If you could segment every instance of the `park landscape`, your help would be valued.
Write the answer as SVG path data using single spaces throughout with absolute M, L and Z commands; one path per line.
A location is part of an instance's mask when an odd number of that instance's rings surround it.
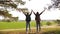
M 26 21 L 25 20 L 18 20 L 19 17 L 17 16 L 17 17 L 12 17 L 12 14 L 10 13 L 11 10 L 12 12 L 15 11 L 16 12 L 16 11 L 20 13 L 22 12 L 26 13 L 26 12 L 29 12 L 28 10 L 31 9 L 32 7 L 34 7 L 32 10 L 34 9 L 36 10 L 39 8 L 44 4 L 40 5 L 41 3 L 38 3 L 37 1 L 45 3 L 43 2 L 44 0 L 42 1 L 42 0 L 40 1 L 39 0 L 36 0 L 35 4 L 36 4 L 36 6 L 34 5 L 34 2 L 32 3 L 33 5 L 31 6 L 31 8 L 28 9 L 28 8 L 25 7 L 25 8 L 21 8 L 21 6 L 18 7 L 18 4 L 20 4 L 20 5 L 25 5 L 27 3 L 21 0 L 0 0 L 0 16 L 5 17 L 3 19 L 0 19 L 0 34 L 26 34 Z M 49 19 L 49 20 L 41 20 L 41 29 L 40 32 L 39 32 L 38 33 L 36 32 L 36 23 L 35 20 L 31 20 L 31 22 L 30 22 L 31 32 L 29 32 L 29 30 L 28 30 L 28 34 L 60 34 L 60 19 L 57 18 L 57 19 L 53 19 L 51 20 Z M 50 11 L 52 9 L 54 11 L 54 10 L 58 9 L 58 11 L 55 11 L 55 12 L 58 12 L 60 10 L 60 0 L 51 0 L 52 1 L 51 5 L 50 4 L 46 4 L 49 5 L 48 7 L 43 6 L 42 8 L 44 7 L 47 8 L 47 10 L 49 10 Z M 28 0 L 28 2 L 32 1 L 32 0 Z M 29 6 L 28 7 L 30 7 L 30 5 L 28 4 Z M 14 14 L 14 15 L 17 15 L 17 14 Z M 55 15 L 53 17 L 58 15 Z M 22 16 L 21 14 L 20 16 Z M 35 8 L 36 7 L 36 9 Z M 37 8 L 37 7 L 39 7 Z M 31 10 L 30 11 L 31 12 Z M 59 14 L 57 13 L 59 15 Z M 35 1 L 35 0 L 34 0 Z M 37 4 L 36 3 L 37 3 Z M 19 8 L 20 7 L 20 8 Z M 40 9 L 39 9 L 40 10 Z M 35 12 L 35 11 L 34 11 Z M 47 12 L 47 11 L 46 12 Z M 24 17 L 24 16 L 23 16 Z M 45 16 L 44 17 L 45 17 Z M 22 17 L 21 17 L 22 18 Z

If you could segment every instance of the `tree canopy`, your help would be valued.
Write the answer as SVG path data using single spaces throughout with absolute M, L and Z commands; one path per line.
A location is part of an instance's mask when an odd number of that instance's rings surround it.
M 55 8 L 59 8 L 60 10 L 60 0 L 51 0 L 52 5 L 49 6 L 48 9 Z
M 5 8 L 1 10 L 1 8 L 0 9 L 0 15 L 6 17 L 11 18 L 12 16 L 12 15 L 8 13 L 10 12 L 6 9 L 12 8 L 11 9 L 15 8 L 14 9 L 19 11 L 21 10 L 17 8 L 18 4 L 21 3 L 19 4 L 24 5 L 26 3 L 24 1 L 20 0 L 0 0 L 0 7 L 4 7 L 2 8 Z

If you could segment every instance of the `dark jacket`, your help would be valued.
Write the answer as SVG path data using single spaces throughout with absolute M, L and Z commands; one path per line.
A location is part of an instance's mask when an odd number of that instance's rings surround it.
M 40 20 L 40 15 L 39 14 L 35 14 L 35 19 L 36 21 L 40 21 L 41 19 Z
M 31 21 L 31 17 L 30 16 L 32 15 L 26 15 L 26 21 Z

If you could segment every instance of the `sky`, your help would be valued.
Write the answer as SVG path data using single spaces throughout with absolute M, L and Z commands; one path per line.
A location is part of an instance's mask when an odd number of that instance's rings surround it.
M 50 6 L 48 5 L 51 4 L 51 0 L 33 0 L 27 1 L 29 0 L 22 0 L 26 2 L 26 4 L 24 5 L 18 4 L 17 8 L 28 8 L 28 11 L 31 12 L 31 8 L 36 14 L 37 10 L 39 13 L 44 10 L 44 7 L 48 8 L 46 7 Z M 41 20 L 53 20 L 60 19 L 60 10 L 56 9 L 52 9 L 50 10 L 45 10 L 45 11 L 41 16 Z M 9 13 L 13 14 L 13 17 L 17 17 L 18 15 L 20 21 L 21 20 L 25 20 L 26 17 L 25 16 L 22 12 L 19 12 L 15 10 L 13 12 L 11 8 L 11 10 L 9 9 L 11 12 Z M 32 12 L 31 19 L 34 20 L 35 18 L 35 16 Z M 1 16 L 0 18 L 2 18 Z

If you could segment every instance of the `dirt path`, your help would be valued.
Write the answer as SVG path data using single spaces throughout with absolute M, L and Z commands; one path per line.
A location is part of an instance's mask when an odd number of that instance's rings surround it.
M 1 31 L 9 31 L 20 30 L 25 30 L 25 28 L 20 28 L 22 29 L 6 29 L 0 30 Z M 60 26 L 41 26 L 41 28 L 58 28 L 56 27 L 60 28 Z M 32 27 L 31 29 L 36 29 L 36 27 Z

